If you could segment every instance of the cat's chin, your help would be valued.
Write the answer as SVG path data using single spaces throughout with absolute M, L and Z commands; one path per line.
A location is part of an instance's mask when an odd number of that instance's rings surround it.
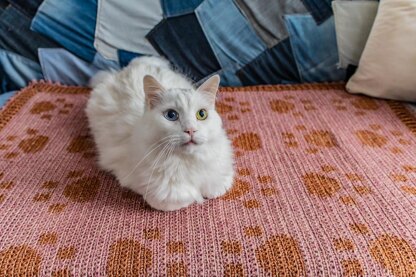
M 193 154 L 197 151 L 200 146 L 200 144 L 193 141 L 189 141 L 181 145 L 180 148 L 181 151 L 187 154 Z

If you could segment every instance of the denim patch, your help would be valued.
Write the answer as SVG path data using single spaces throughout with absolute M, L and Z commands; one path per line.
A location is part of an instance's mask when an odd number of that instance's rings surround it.
M 160 54 L 166 57 L 184 74 L 196 81 L 197 81 L 214 72 L 220 70 L 220 66 L 211 48 L 194 13 L 165 19 L 154 28 L 147 36 L 150 42 Z
M 339 69 L 337 65 L 338 61 L 338 53 L 335 33 L 334 18 L 332 17 L 318 26 L 311 15 L 287 15 L 285 19 L 288 29 L 295 59 L 299 70 L 300 77 L 302 82 L 312 82 L 341 81 L 345 79 L 345 70 Z
M 12 90 L 16 90 L 25 87 L 31 80 L 38 80 L 43 78 L 40 65 L 33 61 L 17 54 L 3 50 L 0 50 L 0 81 L 1 87 L 0 89 L 1 93 L 7 92 Z
M 93 44 L 96 20 L 97 3 L 96 0 L 73 0 L 69 1 L 53 0 L 45 0 L 39 8 L 37 13 L 32 21 L 32 30 L 41 33 L 57 42 L 65 48 L 88 62 L 92 62 L 95 56 L 96 51 Z
M 302 1 L 307 9 L 308 9 L 312 16 L 315 20 L 317 24 L 321 24 L 322 23 L 332 15 L 332 13 L 331 2 L 334 0 L 302 0 Z
M 124 67 L 128 65 L 134 58 L 142 56 L 141 54 L 135 53 L 128 51 L 122 50 L 118 50 L 118 55 L 119 65 L 122 67 Z
M 236 69 L 240 68 L 251 61 L 266 49 L 266 46 L 263 42 L 257 35 L 247 20 L 242 14 L 232 0 L 214 1 L 216 0 L 205 0 L 195 11 L 196 15 L 215 54 L 223 69 Z
M 267 50 L 254 60 L 238 71 L 237 73 L 243 85 L 272 84 L 279 84 L 298 83 L 300 79 L 296 63 L 293 54 L 289 38 L 287 38 L 272 48 Z
M 39 49 L 39 57 L 41 64 L 43 73 L 45 80 L 56 82 L 67 85 L 73 85 L 84 86 L 88 85 L 90 78 L 94 76 L 100 70 L 108 71 L 113 69 L 118 71 L 119 67 L 116 62 L 104 59 L 98 52 L 96 55 L 92 63 L 88 63 L 64 49 L 60 48 L 54 49 Z
M 40 47 L 59 47 L 56 43 L 30 30 L 30 19 L 13 6 L 9 5 L 2 13 L 0 19 L 0 49 L 15 53 L 37 62 L 38 61 L 37 54 L 37 49 Z
M 160 1 L 150 0 L 130 1 L 132 0 L 98 0 L 98 6 L 96 27 L 94 44 L 96 48 L 105 58 L 118 61 L 117 50 L 121 49 L 132 52 L 151 55 L 157 55 L 157 52 L 145 37 L 149 31 L 163 19 L 163 13 Z
M 167 17 L 170 17 L 184 15 L 186 14 L 191 13 L 204 1 L 202 0 L 188 0 L 184 1 L 172 0 L 161 0 L 164 15 Z
M 30 18 L 33 18 L 39 6 L 40 6 L 43 1 L 44 0 L 8 0 L 11 4 L 22 12 Z
M 305 13 L 308 11 L 300 0 L 280 0 L 276 1 L 264 0 L 235 0 L 236 4 L 248 19 L 257 33 L 267 45 L 268 47 L 272 47 L 288 36 L 283 17 L 286 14 L 292 14 Z
M 0 108 L 1 108 L 6 104 L 9 99 L 17 93 L 17 91 L 12 91 L 8 92 L 5 93 L 1 94 L 0 95 Z

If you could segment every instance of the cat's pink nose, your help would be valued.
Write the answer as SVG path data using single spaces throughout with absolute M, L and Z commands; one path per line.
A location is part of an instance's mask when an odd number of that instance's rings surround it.
M 188 134 L 192 137 L 193 135 L 196 131 L 196 130 L 192 128 L 189 128 L 184 131 L 184 132 Z

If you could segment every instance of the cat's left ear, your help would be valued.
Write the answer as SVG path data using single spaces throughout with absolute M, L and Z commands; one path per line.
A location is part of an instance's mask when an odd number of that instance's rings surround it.
M 211 102 L 210 104 L 213 105 L 215 105 L 216 94 L 218 90 L 220 82 L 220 78 L 219 75 L 213 75 L 201 85 L 198 87 L 197 91 L 203 93 L 207 95 Z
M 161 94 L 165 92 L 165 88 L 153 77 L 149 75 L 145 75 L 143 81 L 143 88 L 145 93 L 146 103 L 150 108 L 151 109 L 160 102 L 161 96 Z

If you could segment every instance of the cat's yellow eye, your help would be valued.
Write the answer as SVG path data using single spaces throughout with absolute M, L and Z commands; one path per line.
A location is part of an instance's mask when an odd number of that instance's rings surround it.
M 204 109 L 202 109 L 198 111 L 196 115 L 197 119 L 200 120 L 205 120 L 207 118 L 208 114 L 208 112 Z

